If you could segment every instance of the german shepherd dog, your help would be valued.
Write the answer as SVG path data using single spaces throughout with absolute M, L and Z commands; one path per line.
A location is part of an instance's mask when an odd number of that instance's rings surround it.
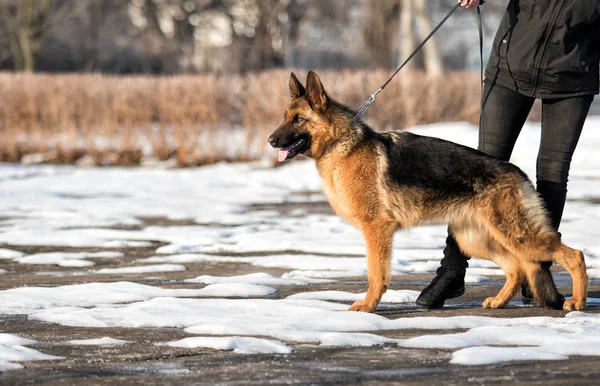
M 496 296 L 485 299 L 483 308 L 502 308 L 515 294 L 523 281 L 527 280 L 537 301 L 542 305 L 557 309 L 584 310 L 588 281 L 583 253 L 562 244 L 560 236 L 551 226 L 548 214 L 532 183 L 520 169 L 511 163 L 500 161 L 476 150 L 437 138 L 416 135 L 408 132 L 376 132 L 361 121 L 350 127 L 356 113 L 328 96 L 317 74 L 311 71 L 308 75 L 305 89 L 292 72 L 289 81 L 290 100 L 282 125 L 267 139 L 272 146 L 279 149 L 279 162 L 301 154 L 313 158 L 322 179 L 324 192 L 335 212 L 361 231 L 366 242 L 369 289 L 364 300 L 357 301 L 349 308 L 354 311 L 373 312 L 389 285 L 392 239 L 396 231 L 424 224 L 447 224 L 461 251 L 467 255 L 493 261 L 505 272 L 507 282 Z M 550 274 L 541 268 L 540 261 L 555 261 L 567 270 L 573 281 L 573 298 L 566 300 L 558 293 Z

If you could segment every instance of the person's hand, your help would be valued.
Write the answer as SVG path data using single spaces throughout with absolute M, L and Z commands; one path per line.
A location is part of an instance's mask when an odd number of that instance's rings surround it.
M 460 1 L 460 7 L 471 8 L 475 8 L 479 6 L 480 4 L 480 0 L 464 0 Z

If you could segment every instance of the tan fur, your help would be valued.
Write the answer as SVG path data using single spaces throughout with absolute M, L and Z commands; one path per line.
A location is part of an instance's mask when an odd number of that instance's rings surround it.
M 301 115 L 306 121 L 301 130 L 308 130 L 312 139 L 310 150 L 304 154 L 314 159 L 323 183 L 324 192 L 335 212 L 361 231 L 366 243 L 369 289 L 364 300 L 355 302 L 349 310 L 373 312 L 389 285 L 393 234 L 398 230 L 426 224 L 439 224 L 448 223 L 461 250 L 467 255 L 494 261 L 506 274 L 506 283 L 497 296 L 484 300 L 483 308 L 502 308 L 514 295 L 523 281 L 527 278 L 536 298 L 540 298 L 536 280 L 536 270 L 540 269 L 538 262 L 550 259 L 562 265 L 573 278 L 574 296 L 563 304 L 565 309 L 582 310 L 586 301 L 587 279 L 583 254 L 562 244 L 559 236 L 549 225 L 548 218 L 541 201 L 530 182 L 516 174 L 501 175 L 491 184 L 476 186 L 475 197 L 438 200 L 422 189 L 394 184 L 387 179 L 388 158 L 380 142 L 360 139 L 360 126 L 352 130 L 348 128 L 352 117 L 345 114 L 335 114 L 327 109 L 328 100 L 318 77 L 312 71 L 308 77 L 306 95 L 298 91 L 303 89 L 293 74 L 290 80 L 291 103 L 286 112 L 284 122 L 274 134 L 295 129 L 291 122 L 294 116 Z

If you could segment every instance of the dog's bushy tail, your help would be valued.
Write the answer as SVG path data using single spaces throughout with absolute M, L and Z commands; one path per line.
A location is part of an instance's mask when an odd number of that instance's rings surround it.
M 563 304 L 565 300 L 564 296 L 559 293 L 553 280 L 550 270 L 549 265 L 543 264 L 536 264 L 535 268 L 530 270 L 527 275 L 529 284 L 533 293 L 534 297 L 541 305 L 552 309 L 559 310 L 563 310 Z

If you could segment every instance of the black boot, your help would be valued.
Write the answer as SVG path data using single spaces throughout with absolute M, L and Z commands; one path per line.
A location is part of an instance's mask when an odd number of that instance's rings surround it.
M 436 272 L 436 276 L 429 285 L 424 289 L 416 300 L 416 304 L 421 307 L 429 309 L 441 308 L 446 300 L 461 296 L 465 292 L 464 279 L 469 258 L 463 255 L 453 237 L 449 234 L 446 240 L 446 246 L 443 252 L 445 257 L 441 260 L 441 265 Z
M 567 194 L 567 183 L 558 183 L 541 180 L 537 182 L 537 191 L 542 199 L 545 206 L 550 215 L 551 225 L 553 229 L 558 230 L 562 217 Z
M 562 217 L 567 194 L 566 183 L 558 183 L 541 180 L 537 182 L 537 190 L 543 200 L 545 206 L 550 215 L 551 225 L 554 229 L 558 230 Z M 532 302 L 533 298 L 533 293 L 526 279 L 522 284 L 521 291 L 523 303 L 528 304 Z M 551 275 L 550 268 L 552 265 L 552 261 L 541 262 L 541 268 L 546 272 L 555 288 Z M 557 294 L 561 297 L 564 298 L 561 294 Z

